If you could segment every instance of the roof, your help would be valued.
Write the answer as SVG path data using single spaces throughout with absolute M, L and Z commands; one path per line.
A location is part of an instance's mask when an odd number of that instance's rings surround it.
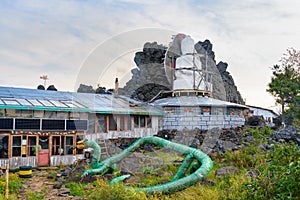
M 254 111 L 254 115 L 261 115 L 271 117 L 269 116 L 274 117 L 278 117 L 279 115 L 275 112 L 273 110 L 260 107 L 248 105 L 247 106 L 249 109 Z
M 163 115 L 163 113 L 157 109 L 152 106 L 137 106 L 133 107 L 130 105 L 131 99 L 127 97 L 119 96 L 121 97 L 115 97 L 109 94 L 95 94 L 87 93 L 65 92 L 61 91 L 41 90 L 24 88 L 20 88 L 6 87 L 0 86 L 0 109 L 16 109 L 37 110 L 56 111 L 79 112 L 99 113 L 108 114 L 130 114 L 153 115 Z M 136 100 L 132 100 L 132 102 L 136 103 Z
M 224 107 L 232 107 L 243 108 L 247 108 L 247 106 L 242 105 L 219 100 L 207 97 L 199 96 L 180 96 L 178 97 L 172 97 L 161 99 L 156 100 L 153 104 L 159 106 L 165 107 L 188 106 L 192 106 L 190 107 L 199 106 L 205 106 Z

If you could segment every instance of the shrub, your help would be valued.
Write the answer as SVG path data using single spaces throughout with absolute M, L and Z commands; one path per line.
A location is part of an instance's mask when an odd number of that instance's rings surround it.
M 261 165 L 258 169 L 260 171 L 261 175 L 251 181 L 248 182 L 243 185 L 243 188 L 246 192 L 248 199 L 295 199 L 299 198 L 300 194 L 300 159 L 299 161 L 300 153 L 300 148 L 295 144 L 288 145 L 287 143 L 283 145 L 275 145 L 272 150 L 270 150 L 266 156 L 266 158 L 268 161 L 265 165 Z

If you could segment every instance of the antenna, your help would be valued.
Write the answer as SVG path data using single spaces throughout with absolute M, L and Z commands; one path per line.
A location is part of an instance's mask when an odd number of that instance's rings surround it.
M 46 88 L 46 81 L 48 80 L 48 76 L 46 75 L 42 75 L 41 74 L 40 79 L 44 80 L 44 88 Z

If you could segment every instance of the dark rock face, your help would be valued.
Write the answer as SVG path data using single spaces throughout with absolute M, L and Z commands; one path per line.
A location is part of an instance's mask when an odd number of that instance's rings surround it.
M 125 87 L 119 89 L 119 94 L 124 95 L 128 95 L 133 98 L 145 101 L 148 101 L 160 91 L 160 89 L 171 88 L 171 86 L 167 80 L 165 73 L 163 61 L 166 50 L 166 47 L 159 45 L 155 42 L 151 43 L 147 43 L 145 44 L 142 52 L 137 52 L 135 56 L 134 60 L 138 68 L 131 69 L 132 76 L 131 80 L 127 82 Z M 152 93 L 149 95 L 144 95 L 148 93 Z M 155 94 L 156 90 L 158 92 Z
M 131 69 L 132 77 L 126 84 L 125 87 L 119 89 L 119 94 L 131 96 L 133 98 L 145 101 L 149 101 L 161 90 L 171 90 L 172 88 L 166 77 L 164 66 L 164 60 L 167 48 L 167 47 L 160 45 L 155 42 L 151 43 L 147 42 L 144 46 L 142 52 L 136 52 L 134 60 L 138 68 Z M 200 41 L 194 45 L 196 50 L 199 54 L 203 69 L 213 74 L 212 78 L 213 88 L 213 92 L 212 97 L 218 99 L 238 103 L 244 103 L 235 85 L 233 79 L 226 70 L 228 66 L 220 64 L 219 68 L 216 64 L 214 51 L 212 50 L 213 46 L 208 39 L 203 42 Z M 181 53 L 171 49 L 168 54 L 172 53 L 175 58 Z
M 217 67 L 221 75 L 224 85 L 226 93 L 226 100 L 230 102 L 241 104 L 245 104 L 245 103 L 239 91 L 238 91 L 233 79 L 233 78 L 227 70 L 228 64 L 222 61 L 217 64 Z
M 78 93 L 95 93 L 95 91 L 92 86 L 88 86 L 83 84 L 80 84 L 79 88 L 77 90 Z
M 274 131 L 271 135 L 270 138 L 277 141 L 282 140 L 289 142 L 287 141 L 293 141 L 299 145 L 300 145 L 300 133 L 299 135 L 300 130 L 294 127 L 290 126 L 289 127 L 282 129 L 278 131 Z

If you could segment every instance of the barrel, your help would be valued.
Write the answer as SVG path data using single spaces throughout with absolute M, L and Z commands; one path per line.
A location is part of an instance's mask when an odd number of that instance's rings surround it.
M 32 166 L 20 166 L 19 169 L 19 177 L 22 178 L 31 178 L 32 176 Z

